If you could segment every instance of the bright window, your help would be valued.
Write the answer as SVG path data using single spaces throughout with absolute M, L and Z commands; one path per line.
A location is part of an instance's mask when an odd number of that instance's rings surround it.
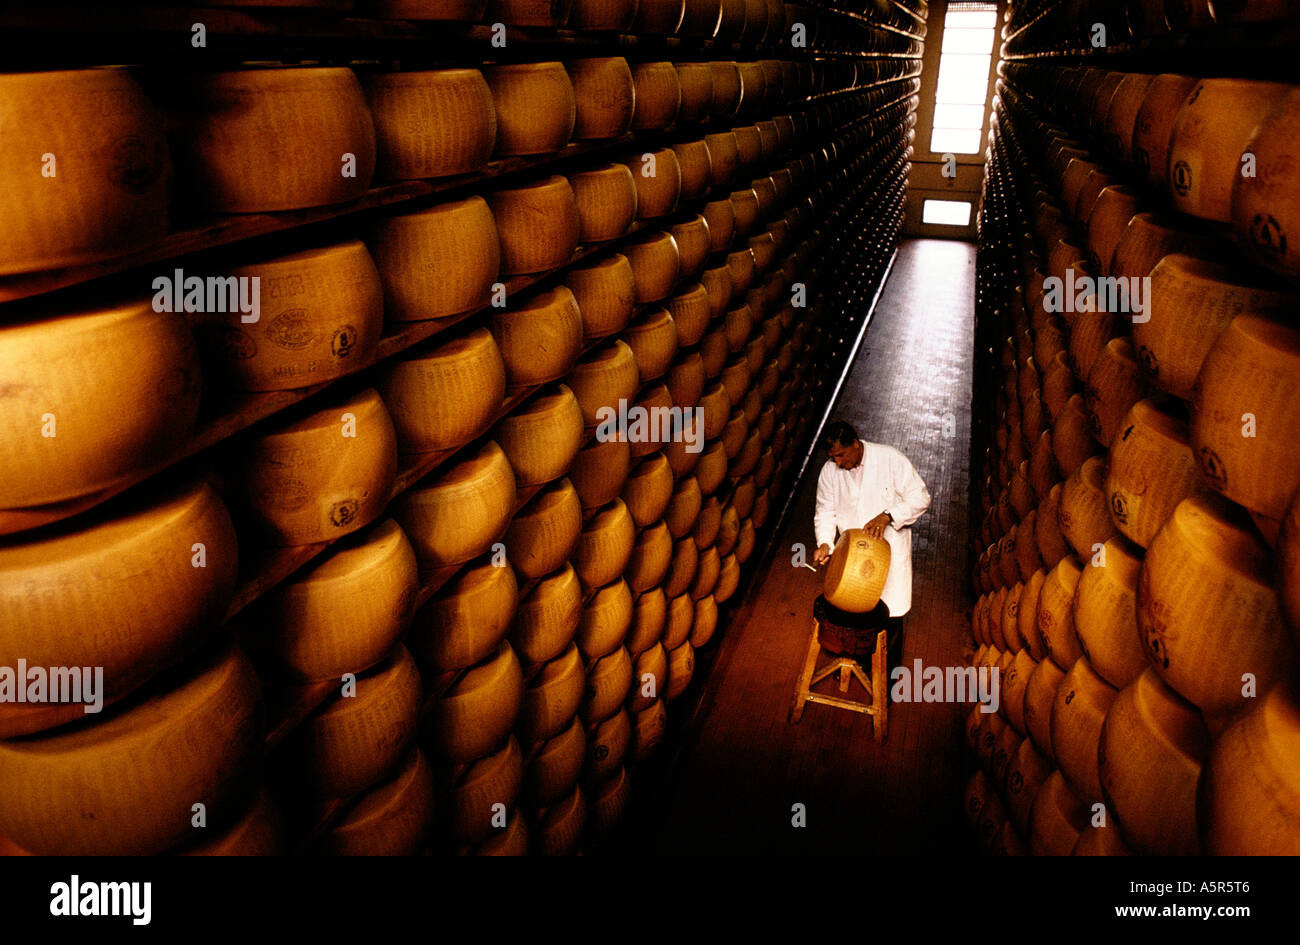
M 944 24 L 930 149 L 932 153 L 975 154 L 981 151 L 990 68 L 997 24 L 997 8 L 995 3 L 955 2 L 949 5 Z
M 934 200 L 927 199 L 923 203 L 922 223 L 935 224 L 957 226 L 968 226 L 971 218 L 972 203 L 968 201 Z

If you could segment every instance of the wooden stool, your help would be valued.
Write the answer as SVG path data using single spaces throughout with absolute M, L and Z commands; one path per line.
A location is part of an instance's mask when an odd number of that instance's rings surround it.
M 875 635 L 875 644 L 871 656 L 871 674 L 869 678 L 859 660 L 843 654 L 833 654 L 830 662 L 818 669 L 817 662 L 822 650 L 820 613 L 824 618 L 827 606 L 820 597 L 814 611 L 809 647 L 799 680 L 789 721 L 798 723 L 808 702 L 824 704 L 872 716 L 874 739 L 883 744 L 887 731 L 888 678 L 887 662 L 888 654 L 887 630 L 881 627 Z M 812 687 L 837 672 L 840 696 L 812 692 Z M 868 702 L 847 698 L 851 681 L 856 678 L 865 691 Z

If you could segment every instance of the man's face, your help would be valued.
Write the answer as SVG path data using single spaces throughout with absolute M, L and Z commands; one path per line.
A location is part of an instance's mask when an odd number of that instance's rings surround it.
M 846 470 L 855 468 L 861 461 L 863 453 L 863 449 L 860 441 L 856 441 L 850 445 L 835 444 L 829 449 L 828 454 L 838 467 Z

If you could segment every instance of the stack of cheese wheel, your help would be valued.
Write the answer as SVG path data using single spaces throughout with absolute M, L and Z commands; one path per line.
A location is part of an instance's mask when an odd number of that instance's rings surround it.
M 491 90 L 497 123 L 496 152 L 498 156 L 544 154 L 561 150 L 567 145 L 575 127 L 576 105 L 574 86 L 561 62 L 544 62 L 490 66 L 485 73 Z
M 328 67 L 247 69 L 196 76 L 182 83 L 184 98 L 176 110 L 177 126 L 172 146 L 187 179 L 187 190 L 204 209 L 229 213 L 266 212 L 335 204 L 360 198 L 369 188 L 376 164 L 376 133 L 360 82 L 350 69 Z M 265 155 L 291 153 L 294 159 L 267 160 Z
M 249 442 L 240 455 L 240 488 L 248 508 L 274 541 L 282 545 L 298 545 L 332 540 L 362 528 L 381 514 L 389 499 L 397 469 L 397 442 L 393 423 L 379 395 L 372 388 L 313 411 Z
M 329 381 L 367 366 L 375 354 L 383 322 L 383 292 L 379 273 L 363 242 L 349 241 L 234 267 L 229 274 L 240 280 L 257 279 L 258 297 L 270 301 L 248 316 L 237 303 L 199 316 L 198 333 L 209 359 L 226 385 L 239 390 L 276 390 L 301 388 Z
M 491 92 L 481 72 L 476 69 L 448 69 L 438 70 L 371 74 L 365 81 L 366 96 L 375 125 L 378 149 L 377 173 L 380 178 L 398 180 L 429 178 L 472 173 L 484 167 L 490 159 L 496 142 L 496 118 Z
M 227 643 L 210 647 L 182 667 L 167 674 L 101 719 L 37 736 L 0 742 L 0 786 L 7 801 L 0 810 L 0 831 L 25 850 L 38 855 L 150 855 L 195 838 L 193 805 L 200 797 L 215 822 L 247 795 L 255 781 L 262 745 L 259 679 L 238 649 Z
M 337 679 L 348 673 L 359 673 L 377 664 L 392 649 L 411 621 L 418 584 L 417 563 L 413 549 L 399 525 L 387 519 L 332 548 L 330 556 L 300 572 L 256 603 L 253 613 L 247 617 L 250 644 L 266 649 L 290 674 L 305 680 Z
M 200 390 L 198 349 L 181 315 L 156 310 L 145 300 L 104 308 L 0 326 L 0 375 L 6 379 L 1 399 L 0 438 L 6 443 L 0 463 L 0 510 L 52 504 L 92 494 L 150 466 L 188 439 L 198 413 Z M 29 525 L 0 511 L 1 531 Z
M 193 650 L 209 634 L 226 609 L 238 572 L 238 552 L 234 527 L 222 501 L 210 486 L 196 481 L 104 507 L 87 519 L 38 532 L 31 538 L 8 539 L 0 550 L 0 666 L 17 667 L 21 659 L 34 667 L 102 667 L 103 681 L 97 696 L 106 704 L 115 702 Z M 0 712 L 0 738 L 40 730 L 85 716 L 81 701 L 13 704 L 8 699 Z M 101 629 L 92 635 L 65 632 L 87 614 L 93 614 Z
M 451 449 L 464 445 L 482 431 L 501 407 L 506 392 L 506 369 L 501 352 L 493 336 L 487 329 L 478 328 L 459 337 L 416 349 L 410 354 L 386 364 L 377 381 L 377 387 L 391 414 L 402 453 L 414 453 Z
M 389 319 L 399 321 L 434 319 L 470 311 L 486 305 L 501 268 L 501 242 L 492 210 L 482 197 L 475 196 L 413 212 L 390 216 L 376 224 L 369 244 L 384 286 L 384 311 Z
M 0 77 L 0 122 L 6 127 L 9 146 L 0 162 L 0 169 L 10 181 L 30 178 L 29 162 L 36 160 L 37 174 L 52 155 L 59 187 L 44 182 L 7 188 L 0 200 L 0 216 L 7 222 L 0 237 L 0 276 L 77 265 L 154 245 L 167 231 L 170 161 L 161 118 L 125 68 L 10 73 Z
M 516 499 L 516 485 L 513 471 L 503 450 L 493 441 L 488 441 L 473 455 L 460 460 L 455 466 L 408 490 L 395 501 L 392 513 L 410 539 L 423 569 L 435 569 L 463 563 L 487 551 L 503 533 L 513 512 Z

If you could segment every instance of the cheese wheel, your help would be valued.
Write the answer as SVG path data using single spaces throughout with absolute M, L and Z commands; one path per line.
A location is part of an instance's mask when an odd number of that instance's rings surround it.
M 596 30 L 626 32 L 632 28 L 638 5 L 636 0 L 573 0 L 567 27 L 578 30 Z
M 1083 569 L 1077 585 L 1073 608 L 1073 623 L 1082 649 L 1096 673 L 1117 689 L 1126 686 L 1141 674 L 1146 664 L 1136 618 L 1136 591 L 1142 562 L 1138 550 L 1117 535 L 1104 543 L 1101 564 L 1091 563 Z
M 574 131 L 576 118 L 575 88 L 561 62 L 540 62 L 489 66 L 484 71 L 491 90 L 497 121 L 496 154 L 502 156 L 544 154 L 564 149 Z
M 1093 260 L 1102 272 L 1109 273 L 1114 250 L 1132 217 L 1139 211 L 1141 202 L 1136 191 L 1132 188 L 1121 185 L 1110 185 L 1101 190 L 1087 219 L 1087 246 Z
M 485 755 L 509 733 L 518 718 L 523 700 L 524 680 L 519 661 L 509 644 L 502 640 L 491 658 L 458 675 L 451 687 L 435 696 L 432 707 L 432 724 L 428 728 L 430 743 L 441 757 L 453 762 L 466 762 Z
M 673 597 L 669 602 L 666 623 L 661 641 L 670 654 L 677 649 L 689 639 L 695 612 L 695 603 L 688 594 L 683 593 Z
M 383 294 L 378 270 L 362 242 L 352 240 L 240 266 L 229 271 L 236 280 L 256 279 L 258 304 L 258 311 L 249 317 L 236 304 L 230 312 L 210 312 L 197 316 L 196 331 L 222 384 L 238 390 L 276 390 L 301 388 L 328 381 L 364 367 L 373 359 L 383 325 Z
M 308 567 L 258 601 L 247 619 L 252 645 L 270 652 L 278 663 L 299 678 L 309 680 L 337 679 L 346 673 L 362 672 L 382 660 L 411 622 L 418 585 L 417 563 L 412 547 L 397 523 L 386 519 L 353 540 L 336 547 L 327 559 Z
M 1300 850 L 1300 834 L 1295 826 L 1300 815 L 1300 774 L 1297 770 L 1297 751 L 1300 746 L 1300 708 L 1294 686 L 1281 682 L 1243 712 L 1242 717 L 1215 742 L 1203 772 L 1199 797 L 1199 823 L 1203 852 L 1212 855 L 1293 855 Z
M 1291 159 L 1292 138 L 1297 122 L 1297 98 L 1293 88 L 1283 97 L 1254 130 L 1243 152 L 1254 157 L 1254 173 L 1247 177 L 1244 172 L 1234 180 L 1231 202 L 1233 228 L 1238 242 L 1256 262 L 1293 276 L 1298 270 L 1293 237 L 1288 246 L 1287 231 L 1294 233 L 1298 204 L 1287 183 L 1284 167 Z
M 668 655 L 661 642 L 655 642 L 635 658 L 634 663 L 632 692 L 628 701 L 628 708 L 633 716 L 657 702 L 668 690 Z
M 738 295 L 746 292 L 753 279 L 755 268 L 754 254 L 752 250 L 747 248 L 727 254 L 726 261 L 728 273 L 731 279 L 733 295 Z
M 626 648 L 620 646 L 607 655 L 593 662 L 588 673 L 586 694 L 580 711 L 585 722 L 589 725 L 607 719 L 620 709 L 632 685 L 632 660 Z
M 695 600 L 695 612 L 690 639 L 691 645 L 697 649 L 707 644 L 716 632 L 718 619 L 716 602 L 712 595 L 708 595 Z
M 587 757 L 584 769 L 584 777 L 588 783 L 598 783 L 619 771 L 631 742 L 631 717 L 626 710 L 620 709 L 608 718 L 591 727 L 587 735 Z
M 605 337 L 623 330 L 635 311 L 635 287 L 633 271 L 627 257 L 616 253 L 590 263 L 570 268 L 564 276 L 564 284 L 573 292 L 582 320 L 584 338 L 588 340 Z
M 457 773 L 449 787 L 450 803 L 443 808 L 450 833 L 457 841 L 467 844 L 478 843 L 493 838 L 485 853 L 508 853 L 511 844 L 517 844 L 522 839 L 513 835 L 518 828 L 509 825 L 503 830 L 495 824 L 499 803 L 509 810 L 513 808 L 521 793 L 523 780 L 523 756 L 515 737 L 511 736 L 492 754 L 478 760 Z M 515 813 L 510 819 L 516 824 L 522 824 L 522 817 Z M 503 833 L 494 837 L 497 830 Z
M 637 7 L 637 15 L 633 24 L 633 31 L 639 35 L 671 36 L 677 32 L 684 15 L 685 4 L 684 0 L 640 0 Z
M 1269 285 L 1243 271 L 1183 254 L 1171 254 L 1162 259 L 1151 272 L 1150 302 L 1146 320 L 1133 323 L 1133 338 L 1142 366 L 1158 388 L 1190 401 L 1196 376 L 1215 339 L 1237 314 L 1279 315 L 1296 303 L 1295 295 L 1279 286 Z
M 587 819 L 587 802 L 580 788 L 574 787 L 573 791 L 563 799 L 550 807 L 538 812 L 532 834 L 532 849 L 538 856 L 567 856 L 577 854 Z
M 524 796 L 527 804 L 543 807 L 554 803 L 571 792 L 577 783 L 587 756 L 587 736 L 581 722 L 575 717 L 571 725 L 557 735 L 535 747 L 524 769 Z
M 464 568 L 416 612 L 407 643 L 414 654 L 439 674 L 467 668 L 486 659 L 495 651 L 508 630 L 519 605 L 519 588 L 513 569 L 488 562 Z
M 565 286 L 557 286 L 502 310 L 494 311 L 491 317 L 491 330 L 501 351 L 509 384 L 516 387 L 540 385 L 563 377 L 574 364 L 582 347 L 583 331 L 581 316 L 573 293 Z
M 198 349 L 181 315 L 156 311 L 148 302 L 138 301 L 114 307 L 0 325 L 0 375 L 6 379 L 0 394 L 0 439 L 5 445 L 0 463 L 0 510 L 47 504 L 94 493 L 156 462 L 187 441 L 198 413 L 200 390 Z
M 585 588 L 602 587 L 620 578 L 632 554 L 636 535 L 636 525 L 624 502 L 616 499 L 594 515 L 584 528 L 574 552 L 574 566 Z
M 635 714 L 633 718 L 633 734 L 631 754 L 634 762 L 641 763 L 657 750 L 663 739 L 666 729 L 666 709 L 663 699 L 656 699 L 651 705 Z
M 653 151 L 647 151 L 630 160 L 627 165 L 633 177 L 637 196 L 637 218 L 645 220 L 665 216 L 677 209 L 682 187 L 682 171 L 675 151 L 669 147 Z
M 1029 843 L 1032 853 L 1037 856 L 1065 856 L 1071 853 L 1084 831 L 1089 829 L 1088 808 L 1073 792 L 1060 770 L 1051 773 L 1043 783 L 1031 806 L 1029 828 Z
M 599 508 L 620 496 L 629 472 L 631 461 L 630 445 L 624 440 L 592 438 L 577 454 L 567 475 L 577 491 L 584 510 Z
M 663 517 L 671 535 L 675 540 L 691 533 L 702 506 L 702 494 L 697 478 L 688 475 L 678 479 Z
M 445 69 L 441 70 L 379 73 L 367 77 L 364 83 L 366 97 L 375 126 L 377 145 L 377 177 L 390 180 L 422 179 L 472 173 L 483 168 L 491 160 L 496 138 L 496 119 L 491 90 L 478 69 Z
M 707 221 L 700 214 L 671 226 L 670 231 L 678 247 L 680 260 L 680 274 L 682 278 L 698 275 L 702 269 L 711 249 L 711 241 Z
M 0 782 L 6 801 L 0 812 L 0 829 L 18 845 L 36 855 L 144 855 L 156 853 L 193 837 L 192 804 L 202 802 L 215 821 L 253 786 L 263 737 L 260 715 L 260 684 L 249 663 L 235 647 L 223 643 L 209 650 L 93 723 L 66 727 L 45 735 L 0 742 Z
M 307 791 L 321 798 L 346 798 L 378 783 L 397 769 L 414 740 L 421 701 L 421 685 L 418 671 L 408 651 L 400 644 L 383 663 L 355 678 L 355 691 L 347 697 L 337 693 L 293 732 L 286 749 L 294 760 L 294 771 Z
M 483 198 L 476 196 L 437 205 L 424 210 L 386 217 L 374 225 L 370 247 L 384 286 L 384 315 L 393 322 L 434 319 L 475 310 L 487 304 L 493 283 L 498 279 L 501 262 L 501 244 L 492 210 Z
M 632 624 L 624 645 L 634 659 L 661 640 L 667 625 L 667 596 L 662 587 L 655 587 L 637 596 L 634 604 Z
M 659 520 L 664 514 L 672 497 L 674 485 L 672 471 L 665 456 L 661 453 L 653 453 L 639 464 L 627 480 L 622 495 L 626 508 L 637 527 L 644 528 Z
M 190 198 L 203 209 L 224 213 L 272 212 L 342 203 L 360 198 L 369 188 L 376 164 L 376 135 L 370 112 L 357 76 L 348 68 L 296 67 L 248 69 L 197 75 L 182 82 L 172 145 L 178 164 L 184 168 Z M 267 160 L 267 154 L 291 154 L 293 159 Z
M 1132 133 L 1132 156 L 1138 168 L 1153 183 L 1164 184 L 1167 180 L 1169 144 L 1175 122 L 1182 104 L 1197 85 L 1197 78 L 1170 74 L 1162 74 L 1154 77 L 1149 85 L 1141 106 L 1137 113 Z
M 690 589 L 691 597 L 697 601 L 706 596 L 713 596 L 717 602 L 715 591 L 718 585 L 721 569 L 721 558 L 715 546 L 710 546 L 700 550 L 699 561 Z
M 712 595 L 718 603 L 724 603 L 734 594 L 738 587 L 740 577 L 739 566 L 733 554 L 728 554 L 722 559 L 717 582 L 712 590 Z
M 564 653 L 545 664 L 531 680 L 525 691 L 518 726 L 521 736 L 532 742 L 551 738 L 565 729 L 577 713 L 586 688 L 586 672 L 576 645 L 571 644 Z
M 577 398 L 583 413 L 585 428 L 593 429 L 604 419 L 600 408 L 607 408 L 617 414 L 619 401 L 633 399 L 639 387 L 639 377 L 637 363 L 631 348 L 622 339 L 614 339 L 580 360 L 574 365 L 565 381 Z
M 737 409 L 730 416 L 721 436 L 728 462 L 728 473 L 732 475 L 731 461 L 737 457 L 748 433 L 748 425 L 742 412 Z
M 1187 254 L 1199 258 L 1213 258 L 1221 256 L 1228 250 L 1216 226 L 1199 223 L 1186 217 L 1142 212 L 1133 217 L 1115 249 L 1111 267 L 1113 276 L 1127 278 L 1148 276 L 1165 256 L 1175 253 Z M 1153 288 L 1151 293 L 1144 293 L 1148 303 L 1144 317 L 1149 316 L 1151 305 L 1156 303 Z M 1139 320 L 1134 325 L 1144 324 Z
M 332 540 L 362 528 L 381 514 L 390 496 L 397 470 L 397 443 L 393 423 L 378 393 L 371 389 L 305 415 L 253 440 L 242 450 L 240 487 L 249 510 L 272 540 L 282 545 L 299 545 Z
M 713 104 L 714 92 L 713 72 L 709 64 L 702 62 L 674 63 L 681 92 L 681 100 L 678 118 L 680 123 L 697 123 L 704 120 L 709 114 Z
M 485 14 L 488 0 L 372 0 L 370 6 L 376 16 L 381 18 L 398 19 L 453 21 L 475 23 L 481 20 Z
M 1037 616 L 1037 624 L 1047 655 L 1063 670 L 1068 669 L 1082 654 L 1073 624 L 1073 601 L 1082 570 L 1077 560 L 1068 556 L 1063 558 L 1046 576 L 1040 593 Z
M 692 535 L 686 535 L 674 541 L 672 558 L 669 570 L 664 582 L 663 588 L 666 595 L 674 598 L 685 593 L 692 585 L 699 564 L 699 548 Z
M 710 495 L 703 503 L 697 516 L 692 531 L 692 536 L 698 548 L 707 549 L 715 544 L 721 527 L 722 507 L 716 496 Z
M 1061 530 L 1059 520 L 1059 508 L 1062 489 L 1061 484 L 1057 483 L 1051 487 L 1046 498 L 1040 503 L 1035 520 L 1035 541 L 1045 566 L 1049 570 L 1072 552 Z
M 626 569 L 626 579 L 633 592 L 640 592 L 659 585 L 663 580 L 671 563 L 672 547 L 672 539 L 665 523 L 659 522 L 642 530 L 637 538 L 634 551 Z
M 679 196 L 682 203 L 694 203 L 700 200 L 707 194 L 712 182 L 712 160 L 707 141 L 703 138 L 691 141 L 681 142 L 671 146 L 677 158 L 681 176 L 681 184 Z
M 183 856 L 267 856 L 280 855 L 285 852 L 284 824 L 280 810 L 264 785 L 258 787 L 236 817 L 224 822 L 225 827 L 201 842 L 185 845 L 171 851 L 172 855 Z
M 600 659 L 622 645 L 632 624 L 633 614 L 633 602 L 631 592 L 625 580 L 621 578 L 597 590 L 585 604 L 575 638 L 577 644 L 585 659 L 590 662 Z
M 413 748 L 393 776 L 363 793 L 342 819 L 317 841 L 315 849 L 320 854 L 338 856 L 415 856 L 422 851 L 434 820 L 434 777 L 427 760 L 418 748 Z
M 434 569 L 462 563 L 483 553 L 502 533 L 512 514 L 516 499 L 516 486 L 513 472 L 503 450 L 490 440 L 473 456 L 463 460 L 425 485 L 413 487 L 395 500 L 392 513 L 410 539 L 423 568 Z
M 724 444 L 720 438 L 707 443 L 695 468 L 695 476 L 703 495 L 710 496 L 717 491 L 726 475 L 727 459 Z
M 1011 823 L 1022 833 L 1028 832 L 1032 804 L 1042 785 L 1052 771 L 1050 763 L 1034 746 L 1031 740 L 1025 739 L 1008 762 L 1006 774 L 1006 790 L 1007 812 Z
M 1092 436 L 1102 445 L 1109 447 L 1119 432 L 1122 421 L 1130 409 L 1145 393 L 1145 385 L 1132 344 L 1128 338 L 1120 337 L 1111 340 L 1096 359 L 1088 376 L 1085 399 Z
M 584 243 L 605 241 L 615 239 L 625 234 L 637 215 L 637 188 L 630 169 L 624 164 L 610 164 L 591 170 L 571 174 L 569 180 L 575 194 L 580 225 L 579 238 Z
M 534 485 L 552 481 L 568 471 L 585 437 L 581 411 L 571 390 L 562 384 L 546 390 L 505 417 L 497 425 L 494 437 L 508 455 L 518 486 Z
M 1191 429 L 1191 440 L 1205 478 L 1215 489 L 1249 509 L 1271 519 L 1280 520 L 1300 481 L 1300 465 L 1295 462 L 1296 443 L 1300 442 L 1300 331 L 1288 323 L 1251 315 L 1236 317 L 1220 334 L 1204 360 L 1194 388 Z
M 673 404 L 684 411 L 698 406 L 703 395 L 706 379 L 703 362 L 698 352 L 689 351 L 675 358 L 665 378 L 665 384 L 670 394 Z M 678 327 L 678 336 L 680 341 L 680 324 L 674 316 L 674 325 Z
M 1100 781 L 1107 810 L 1131 848 L 1144 855 L 1194 855 L 1198 853 L 1196 805 L 1197 785 L 1210 741 L 1199 712 L 1164 685 L 1150 667 L 1117 694 L 1102 726 L 1098 751 Z
M 1169 145 L 1168 183 L 1175 209 L 1201 218 L 1227 223 L 1232 221 L 1231 198 L 1235 181 L 1242 177 L 1243 157 L 1252 132 L 1290 87 L 1283 83 L 1236 79 L 1202 79 L 1184 101 L 1175 119 Z
M 740 74 L 742 90 L 738 113 L 748 116 L 757 115 L 763 109 L 766 87 L 766 78 L 760 64 L 756 62 L 739 62 L 735 64 Z M 746 15 L 745 38 L 750 40 L 757 39 L 766 30 L 767 10 L 763 0 L 746 0 Z
M 11 73 L 0 78 L 0 122 L 6 129 L 7 146 L 0 168 L 7 180 L 27 182 L 7 188 L 0 200 L 0 215 L 6 222 L 0 238 L 0 276 L 80 265 L 153 245 L 166 234 L 170 161 L 161 118 L 137 83 L 124 68 Z M 57 185 L 35 178 L 35 169 L 53 168 Z
M 671 62 L 641 62 L 632 66 L 633 79 L 635 88 L 635 107 L 632 127 L 638 131 L 667 130 L 675 124 L 682 99 L 682 90 L 676 70 Z
M 890 561 L 890 548 L 883 540 L 870 538 L 860 529 L 848 529 L 841 535 L 825 573 L 823 596 L 834 606 L 851 613 L 866 613 L 877 605 L 888 572 Z
M 1272 582 L 1272 564 L 1268 550 L 1242 510 L 1213 493 L 1202 493 L 1183 500 L 1149 547 L 1138 582 L 1137 615 L 1149 662 L 1167 685 L 1201 709 L 1212 726 L 1243 707 L 1242 675 L 1252 673 L 1261 692 L 1288 673 L 1294 650 L 1284 628 Z
M 731 554 L 739 535 L 741 516 L 737 510 L 734 500 L 729 502 L 723 507 L 720 517 L 718 533 L 715 542 L 719 554 L 725 556 Z
M 581 506 L 576 491 L 567 479 L 561 479 L 545 488 L 514 515 L 506 535 L 505 544 L 509 561 L 524 578 L 539 578 L 561 566 L 570 555 L 578 541 L 582 526 Z
M 540 579 L 520 604 L 510 636 L 511 646 L 525 665 L 543 663 L 560 654 L 574 638 L 583 611 L 583 589 L 576 569 L 567 563 Z
M 8 540 L 0 548 L 0 665 L 16 669 L 21 658 L 31 667 L 103 667 L 103 681 L 98 694 L 107 704 L 116 701 L 189 652 L 206 636 L 225 611 L 238 574 L 236 534 L 231 519 L 216 491 L 202 482 L 169 487 L 150 497 L 107 507 L 76 527 L 58 526 L 26 541 Z M 6 737 L 47 728 L 85 716 L 85 702 L 14 704 L 12 692 L 0 709 L 0 735 Z M 65 629 L 78 624 L 86 614 L 95 614 L 96 631 L 93 635 L 71 634 Z M 194 567 L 201 550 L 204 567 Z
M 1111 519 L 1124 535 L 1145 549 L 1182 499 L 1205 489 L 1188 438 L 1187 423 L 1155 400 L 1142 400 L 1135 404 L 1121 423 L 1122 432 L 1112 445 L 1106 483 Z
M 666 698 L 671 701 L 683 694 L 690 683 L 694 672 L 695 664 L 694 651 L 692 645 L 688 642 L 684 642 L 668 653 L 668 679 L 666 691 Z
M 543 4 L 533 3 L 528 0 L 489 0 L 488 11 L 489 22 L 498 22 L 512 26 L 557 27 L 564 25 L 568 18 L 571 6 L 571 0 L 551 0 Z
M 591 140 L 621 137 L 631 129 L 635 106 L 635 91 L 631 69 L 623 57 L 600 57 L 569 60 L 565 65 L 573 85 L 576 107 L 576 120 L 572 136 L 577 140 Z M 584 3 L 580 0 L 576 7 L 580 9 Z
M 1090 560 L 1098 548 L 1115 533 L 1115 525 L 1110 516 L 1105 483 L 1107 474 L 1106 461 L 1099 457 L 1092 457 L 1080 466 L 1063 485 L 1058 515 L 1062 533 L 1081 560 Z
M 685 0 L 685 11 L 680 30 L 681 35 L 701 39 L 712 39 L 719 29 L 722 13 L 723 0 Z M 710 83 L 712 83 L 712 72 L 710 68 Z
M 1051 713 L 1057 691 L 1066 673 L 1051 659 L 1044 659 L 1030 673 L 1023 699 L 1023 711 L 1026 730 L 1038 750 L 1048 759 L 1054 763 L 1055 758 L 1051 737 Z
M 680 479 L 691 474 L 698 464 L 704 444 L 703 427 L 703 420 L 698 407 L 687 410 L 683 418 L 680 434 L 664 447 L 663 451 L 675 476 Z
M 651 310 L 628 327 L 623 337 L 631 349 L 636 362 L 639 377 L 642 383 L 661 377 L 668 369 L 678 349 L 677 331 L 673 318 L 666 308 L 659 307 Z
M 409 454 L 452 449 L 464 445 L 480 433 L 501 408 L 506 388 L 506 370 L 499 346 L 490 331 L 480 328 L 426 350 L 420 351 L 387 364 L 377 380 L 377 387 L 391 413 L 401 450 Z
M 706 379 L 713 379 L 718 377 L 722 372 L 727 362 L 729 347 L 726 336 L 725 324 L 717 326 L 705 335 L 700 344 L 699 350 L 705 369 Z
M 1005 765 L 1014 757 L 1019 746 L 1020 739 L 1026 737 L 1028 733 L 1025 717 L 1025 698 L 1029 680 L 1038 663 L 1026 648 L 1015 653 L 1011 666 L 1001 680 L 1002 694 L 1000 709 L 1017 737 L 1015 747 L 1010 750 L 1007 757 L 1000 762 Z
M 578 208 L 573 189 L 565 178 L 556 175 L 531 184 L 497 190 L 488 195 L 501 244 L 501 271 L 508 275 L 538 273 L 561 267 L 571 261 L 577 249 L 580 229 Z
M 713 78 L 714 93 L 711 111 L 714 116 L 727 116 L 734 112 L 741 100 L 742 91 L 741 80 L 737 63 L 716 61 L 709 63 Z M 724 26 L 727 18 L 726 4 L 730 4 L 731 0 L 725 0 L 723 18 Z

